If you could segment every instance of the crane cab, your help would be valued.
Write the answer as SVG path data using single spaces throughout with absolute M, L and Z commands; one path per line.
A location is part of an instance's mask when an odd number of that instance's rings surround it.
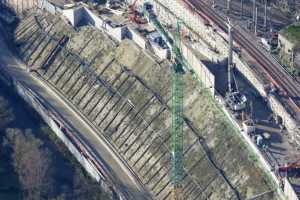
M 245 95 L 237 91 L 233 92 L 229 92 L 226 94 L 225 101 L 226 103 L 232 111 L 240 111 L 246 108 L 247 99 Z

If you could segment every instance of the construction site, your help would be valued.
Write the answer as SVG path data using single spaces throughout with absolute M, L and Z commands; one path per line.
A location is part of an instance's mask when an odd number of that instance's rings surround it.
M 178 16 L 170 17 L 174 23 L 167 23 L 163 15 L 158 15 L 158 1 L 136 1 L 130 2 L 110 0 L 105 3 L 96 1 L 49 0 L 31 1 L 0 1 L 0 33 L 9 43 L 10 50 L 26 67 L 26 72 L 45 84 L 79 113 L 78 115 L 95 128 L 95 132 L 107 141 L 125 164 L 129 170 L 144 188 L 143 193 L 128 186 L 123 188 L 114 170 L 114 166 L 110 166 L 105 159 L 99 159 L 108 165 L 106 172 L 111 179 L 114 186 L 122 195 L 114 195 L 113 199 L 183 199 L 187 200 L 202 199 L 229 199 L 262 200 L 293 199 L 290 190 L 294 192 L 285 176 L 279 175 L 287 172 L 288 166 L 282 167 L 285 163 L 276 163 L 269 153 L 265 151 L 265 144 L 272 146 L 272 142 L 263 144 L 253 129 L 255 120 L 250 117 L 252 112 L 242 112 L 252 99 L 257 110 L 264 107 L 265 100 L 253 97 L 254 89 L 256 96 L 260 95 L 253 86 L 246 86 L 253 82 L 244 80 L 247 75 L 241 76 L 235 80 L 236 73 L 232 72 L 237 54 L 232 50 L 235 43 L 232 38 L 230 20 L 228 27 L 229 31 L 228 44 L 230 51 L 226 50 L 224 54 L 215 57 L 217 61 L 213 65 L 208 55 L 215 55 L 210 44 L 207 49 L 195 46 L 196 42 L 191 42 L 196 34 L 190 30 L 186 22 Z M 289 163 L 295 161 L 298 151 L 297 145 L 288 142 L 283 138 L 288 147 Z M 278 116 L 271 105 L 259 119 L 263 121 L 267 116 Z M 281 122 L 269 129 L 289 132 L 283 127 L 285 122 Z M 223 75 L 218 76 L 215 71 L 225 65 Z M 296 161 L 291 168 L 298 168 Z M 298 136 L 286 136 L 291 140 Z M 236 81 L 242 86 L 239 90 Z M 261 125 L 263 135 L 265 126 Z M 97 152 L 92 146 L 89 150 Z M 4 68 L 9 68 L 8 63 Z

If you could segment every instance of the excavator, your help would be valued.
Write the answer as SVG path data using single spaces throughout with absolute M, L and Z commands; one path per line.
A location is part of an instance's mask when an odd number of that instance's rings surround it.
M 296 177 L 300 177 L 300 157 L 299 159 L 295 161 L 282 166 L 279 166 L 278 169 L 279 174 L 281 174 L 283 176 Z
M 136 6 L 137 0 L 135 0 L 132 4 L 128 6 L 129 12 L 128 11 L 129 17 L 128 15 L 128 20 L 137 24 L 144 24 L 148 23 L 147 19 L 144 16 L 143 12 L 140 12 L 138 11 Z

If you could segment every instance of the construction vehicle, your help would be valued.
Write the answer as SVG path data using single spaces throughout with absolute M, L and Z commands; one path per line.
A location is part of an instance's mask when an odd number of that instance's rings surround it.
M 233 55 L 233 46 L 232 29 L 233 27 L 230 21 L 230 19 L 228 19 L 228 30 L 229 38 L 228 36 L 229 47 L 228 66 L 228 90 L 225 97 L 225 101 L 227 106 L 233 111 L 240 111 L 246 108 L 247 100 L 246 96 L 240 92 L 238 88 L 237 83 L 235 80 L 234 74 L 232 73 L 233 65 L 232 59 Z M 232 77 L 233 79 L 235 84 L 235 88 L 232 87 Z
M 279 166 L 278 168 L 278 172 L 283 176 L 293 177 L 297 176 L 295 177 L 300 177 L 300 159 L 299 159 L 293 162 L 289 163 L 288 163 L 283 166 Z
M 148 22 L 145 18 L 143 12 L 138 11 L 137 6 L 136 7 L 137 0 L 135 0 L 132 4 L 128 6 L 129 12 L 128 11 L 129 16 L 128 17 L 129 21 L 133 22 L 137 24 L 146 24 Z
M 106 7 L 114 10 L 117 10 L 122 8 L 122 2 L 119 0 L 110 0 L 106 2 Z
M 172 160 L 171 164 L 172 168 L 172 177 L 171 177 L 173 188 L 173 200 L 183 200 L 183 191 L 182 182 L 184 174 L 183 173 L 183 108 L 183 86 L 184 88 L 183 76 L 185 72 L 188 67 L 186 62 L 185 62 L 181 52 L 180 27 L 181 22 L 177 19 L 177 27 L 176 31 L 175 42 L 161 24 L 154 13 L 152 4 L 148 3 L 144 3 L 143 8 L 144 12 L 148 19 L 155 27 L 166 43 L 171 50 L 171 55 L 170 59 L 173 64 L 171 69 L 172 75 L 172 123 L 171 138 Z

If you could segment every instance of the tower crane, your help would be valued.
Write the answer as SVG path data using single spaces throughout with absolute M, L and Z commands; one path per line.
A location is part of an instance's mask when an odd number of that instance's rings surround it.
M 172 80 L 172 123 L 171 138 L 171 142 L 172 156 L 171 154 L 172 177 L 171 177 L 173 188 L 173 200 L 183 200 L 183 190 L 182 186 L 183 174 L 183 113 L 183 89 L 184 85 L 183 76 L 186 70 L 189 68 L 182 55 L 181 48 L 180 29 L 181 21 L 177 18 L 177 24 L 175 40 L 173 40 L 161 24 L 157 18 L 150 3 L 144 3 L 144 12 L 148 19 L 155 27 L 162 37 L 167 44 L 171 51 L 171 60 L 173 64 L 171 68 Z

